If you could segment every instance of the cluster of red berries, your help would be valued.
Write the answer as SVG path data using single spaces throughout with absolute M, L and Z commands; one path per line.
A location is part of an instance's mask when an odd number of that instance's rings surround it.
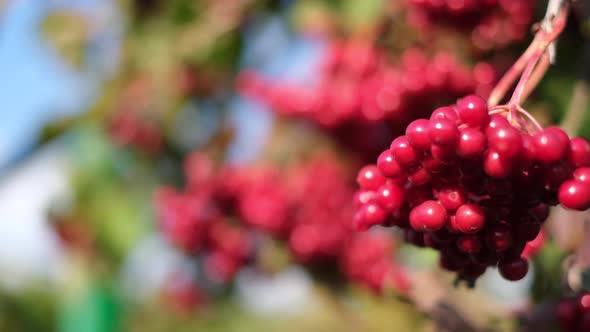
M 340 269 L 344 276 L 377 291 L 389 286 L 404 291 L 409 285 L 402 270 L 392 258 L 392 239 L 378 233 L 360 234 L 350 227 L 355 208 L 349 205 L 354 193 L 354 184 L 349 171 L 335 158 L 324 155 L 281 169 L 271 167 L 225 166 L 218 169 L 207 155 L 198 152 L 189 156 L 185 163 L 187 186 L 185 192 L 179 193 L 167 188 L 161 189 L 156 196 L 156 203 L 162 230 L 171 242 L 188 253 L 205 257 L 205 271 L 222 281 L 230 281 L 241 266 L 250 262 L 255 253 L 256 235 L 263 234 L 285 242 L 296 261 L 308 267 L 332 266 Z
M 521 257 L 526 244 L 537 237 L 542 223 L 548 216 L 549 206 L 559 203 L 568 208 L 582 210 L 590 207 L 590 189 L 588 182 L 590 159 L 590 143 L 582 138 L 571 139 L 560 129 L 554 126 L 540 129 L 531 135 L 517 117 L 489 114 L 486 102 L 478 96 L 470 95 L 461 99 L 454 105 L 436 109 L 428 119 L 418 119 L 409 124 L 404 135 L 396 138 L 388 149 L 381 153 L 375 165 L 364 166 L 358 174 L 357 181 L 361 188 L 357 193 L 355 201 L 359 208 L 354 220 L 355 226 L 361 230 L 377 224 L 398 226 L 404 229 L 406 240 L 420 246 L 430 246 L 440 251 L 440 265 L 446 269 L 457 272 L 460 279 L 472 281 L 485 272 L 487 266 L 498 266 L 501 275 L 508 280 L 521 280 L 528 272 L 528 262 Z
M 242 74 L 238 81 L 238 88 L 242 93 L 269 104 L 276 112 L 286 115 L 308 118 L 321 126 L 332 128 L 356 122 L 385 122 L 394 125 L 403 124 L 422 115 L 426 115 L 435 105 L 452 100 L 469 93 L 476 92 L 482 95 L 487 95 L 498 77 L 495 69 L 488 63 L 479 63 L 472 69 L 462 65 L 449 53 L 441 52 L 430 58 L 422 51 L 415 49 L 407 49 L 396 64 L 386 60 L 386 56 L 382 50 L 365 41 L 351 41 L 344 43 L 333 42 L 321 62 L 319 73 L 319 81 L 311 86 L 273 82 L 255 73 L 247 71 Z
M 580 332 L 590 331 L 590 293 L 585 293 L 573 298 L 563 299 L 558 303 L 556 312 L 558 323 L 563 331 Z
M 408 0 L 408 19 L 409 23 L 423 30 L 429 30 L 434 25 L 443 25 L 471 32 L 472 44 L 480 49 L 487 50 L 500 47 L 504 47 L 512 43 L 522 41 L 528 34 L 530 25 L 534 17 L 535 9 L 535 0 L 467 0 L 463 1 L 445 0 Z

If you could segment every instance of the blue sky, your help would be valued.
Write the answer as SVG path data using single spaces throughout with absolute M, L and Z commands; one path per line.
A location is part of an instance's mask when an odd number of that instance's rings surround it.
M 89 82 L 61 61 L 50 45 L 45 42 L 39 32 L 39 25 L 43 16 L 51 6 L 81 5 L 86 7 L 99 0 L 40 1 L 36 0 L 9 0 L 0 22 L 0 170 L 20 156 L 32 146 L 39 129 L 45 122 L 56 117 L 83 110 L 91 94 L 92 87 Z

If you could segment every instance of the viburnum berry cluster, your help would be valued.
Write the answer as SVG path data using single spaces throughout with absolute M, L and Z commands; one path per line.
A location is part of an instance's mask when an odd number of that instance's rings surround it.
M 208 156 L 199 151 L 188 157 L 185 163 L 187 187 L 183 193 L 167 188 L 161 189 L 156 196 L 156 204 L 162 230 L 171 242 L 189 254 L 205 258 L 205 270 L 220 281 L 229 283 L 242 266 L 251 263 L 255 255 L 260 234 L 285 242 L 295 260 L 309 268 L 331 266 L 340 270 L 344 276 L 377 291 L 389 286 L 404 292 L 409 285 L 402 268 L 393 259 L 394 246 L 391 238 L 378 233 L 358 234 L 350 226 L 355 209 L 349 205 L 355 189 L 349 173 L 336 158 L 321 155 L 283 169 L 260 166 L 230 166 L 216 167 Z
M 557 304 L 556 313 L 557 319 L 562 330 L 564 331 L 579 332 L 590 331 L 590 293 L 587 292 L 572 298 L 563 299 Z
M 484 62 L 478 63 L 472 68 L 462 65 L 452 54 L 441 51 L 431 57 L 419 49 L 406 49 L 397 62 L 388 61 L 384 51 L 367 41 L 352 40 L 345 42 L 332 42 L 320 65 L 318 81 L 308 86 L 268 80 L 255 72 L 247 71 L 243 72 L 238 81 L 238 89 L 244 94 L 270 105 L 274 111 L 284 115 L 306 118 L 323 127 L 330 130 L 338 137 L 353 145 L 366 140 L 387 128 L 391 131 L 398 132 L 411 120 L 428 114 L 435 105 L 453 100 L 466 94 L 476 92 L 481 95 L 488 95 L 498 78 L 498 73 L 491 64 Z M 374 139 L 381 144 L 383 135 Z M 364 147 L 376 144 L 369 141 Z M 388 133 L 385 137 L 389 139 L 393 136 Z
M 547 69 L 538 65 L 546 50 L 564 27 L 566 14 L 563 9 L 555 19 L 552 29 L 539 31 L 530 47 L 507 73 L 493 91 L 488 102 L 476 95 L 468 95 L 458 100 L 456 104 L 438 108 L 426 119 L 415 120 L 407 126 L 405 134 L 394 139 L 389 148 L 380 154 L 376 164 L 366 166 L 359 171 L 357 181 L 361 189 L 357 192 L 355 201 L 359 209 L 353 221 L 357 229 L 363 230 L 375 225 L 394 225 L 404 229 L 406 241 L 419 246 L 428 246 L 440 251 L 440 265 L 448 270 L 457 272 L 458 278 L 472 283 L 490 266 L 497 266 L 501 275 L 507 280 L 520 280 L 528 273 L 528 262 L 522 255 L 527 243 L 538 236 L 542 224 L 548 216 L 549 207 L 559 203 L 566 208 L 581 210 L 590 209 L 590 186 L 588 182 L 590 159 L 590 143 L 582 138 L 570 139 L 564 131 L 554 125 L 543 129 L 534 118 L 519 105 L 530 87 L 533 71 Z M 521 72 L 521 77 L 508 104 L 494 106 Z
M 527 36 L 535 11 L 535 0 L 467 0 L 463 1 L 445 0 L 436 1 L 424 0 L 408 0 L 408 20 L 410 24 L 423 30 L 432 30 L 434 25 L 440 25 L 447 26 L 470 32 L 472 44 L 478 48 L 484 50 L 503 47 L 515 42 L 521 41 Z
M 405 230 L 406 240 L 420 246 L 429 246 L 441 251 L 440 263 L 442 267 L 457 272 L 462 279 L 473 280 L 483 273 L 488 266 L 498 266 L 502 276 L 509 280 L 519 280 L 527 274 L 528 265 L 521 255 L 527 243 L 537 237 L 542 223 L 548 216 L 548 208 L 559 201 L 568 208 L 583 209 L 590 207 L 590 196 L 579 190 L 588 186 L 585 177 L 567 180 L 572 174 L 581 173 L 590 165 L 590 143 L 580 138 L 571 139 L 558 127 L 548 127 L 530 135 L 522 128 L 513 124 L 502 114 L 489 114 L 486 102 L 478 96 L 470 95 L 459 100 L 457 104 L 436 109 L 429 119 L 414 120 L 407 128 L 406 135 L 394 139 L 390 148 L 381 153 L 375 165 L 365 166 L 359 173 L 357 180 L 361 188 L 356 197 L 356 202 L 360 209 L 355 218 L 355 226 L 360 230 L 378 224 L 399 226 Z

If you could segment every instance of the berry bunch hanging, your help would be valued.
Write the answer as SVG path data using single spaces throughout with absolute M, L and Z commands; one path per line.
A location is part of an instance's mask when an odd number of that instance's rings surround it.
M 271 105 L 274 111 L 284 115 L 308 118 L 319 125 L 329 128 L 334 128 L 356 121 L 382 121 L 394 123 L 405 123 L 421 114 L 425 114 L 437 103 L 447 100 L 451 100 L 471 92 L 487 95 L 497 79 L 497 74 L 493 66 L 484 62 L 476 64 L 472 69 L 462 65 L 452 54 L 442 51 L 431 57 L 419 49 L 409 49 L 404 52 L 397 63 L 388 61 L 383 49 L 375 47 L 371 42 L 351 40 L 347 42 L 334 42 L 329 46 L 320 66 L 320 76 L 313 86 L 270 81 L 255 73 L 245 71 L 237 84 L 242 93 Z
M 436 1 L 422 0 L 408 0 L 408 20 L 410 24 L 419 28 L 423 31 L 431 31 L 434 25 L 442 25 L 470 32 L 472 44 L 479 49 L 487 50 L 504 47 L 508 45 L 525 39 L 534 16 L 535 0 L 467 0 L 463 1 L 445 0 Z
M 551 206 L 558 204 L 570 209 L 583 210 L 590 208 L 590 143 L 582 138 L 570 139 L 564 131 L 557 127 L 542 128 L 520 105 L 524 96 L 530 88 L 527 84 L 540 61 L 549 45 L 557 36 L 566 22 L 563 10 L 550 31 L 540 30 L 531 46 L 501 81 L 490 97 L 489 104 L 479 96 L 469 95 L 459 99 L 456 104 L 436 109 L 428 119 L 418 119 L 409 124 L 404 135 L 394 139 L 389 148 L 381 153 L 375 165 L 369 165 L 360 170 L 357 181 L 361 189 L 357 192 L 355 201 L 359 209 L 354 220 L 354 225 L 361 230 L 377 224 L 398 226 L 404 229 L 406 241 L 421 246 L 428 246 L 440 250 L 440 265 L 448 270 L 457 272 L 459 278 L 473 283 L 490 266 L 497 266 L 501 275 L 508 280 L 520 280 L 528 273 L 528 263 L 522 256 L 526 243 L 536 238 Z M 520 72 L 522 76 L 508 105 L 493 106 Z
M 169 188 L 162 188 L 156 196 L 156 204 L 162 231 L 171 242 L 188 254 L 204 258 L 204 268 L 209 276 L 221 282 L 230 282 L 241 267 L 253 262 L 261 234 L 284 242 L 295 260 L 303 265 L 311 268 L 331 266 L 340 271 L 344 277 L 379 292 L 386 287 L 393 287 L 399 291 L 405 291 L 409 284 L 402 269 L 391 256 L 394 251 L 393 239 L 380 233 L 358 234 L 350 226 L 354 211 L 349 203 L 354 193 L 354 186 L 348 171 L 333 157 L 321 155 L 282 170 L 274 167 L 224 166 L 218 169 L 207 155 L 197 152 L 189 156 L 185 162 L 187 186 L 184 192 L 178 192 Z

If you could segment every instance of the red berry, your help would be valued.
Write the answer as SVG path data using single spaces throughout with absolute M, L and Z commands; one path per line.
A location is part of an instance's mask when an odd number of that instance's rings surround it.
M 382 152 L 379 156 L 377 161 L 377 165 L 382 174 L 385 176 L 393 178 L 398 178 L 404 175 L 404 169 L 394 157 L 394 153 L 389 149 Z
M 454 123 L 456 123 L 458 119 L 458 115 L 456 110 L 455 109 L 451 107 L 446 106 L 444 107 L 440 107 L 433 111 L 430 118 L 431 121 L 434 120 L 442 118 L 442 119 L 446 119 L 450 120 Z
M 365 225 L 371 226 L 383 223 L 387 216 L 385 210 L 379 205 L 375 203 L 370 203 L 361 207 L 362 223 Z
M 363 167 L 359 172 L 356 180 L 360 187 L 364 189 L 372 190 L 376 190 L 385 183 L 385 177 L 381 173 L 378 167 L 374 165 L 368 165 Z
M 554 129 L 547 128 L 540 131 L 534 135 L 535 158 L 539 161 L 546 164 L 550 164 L 561 160 L 566 154 L 568 147 L 568 143 L 564 142 L 561 133 Z
M 567 208 L 582 211 L 590 208 L 590 185 L 576 180 L 568 180 L 563 183 L 559 188 L 558 195 L 558 199 L 561 205 Z
M 428 150 L 430 147 L 429 129 L 430 125 L 430 121 L 425 119 L 419 119 L 412 122 L 407 126 L 406 131 L 406 136 L 411 145 L 415 148 L 421 150 Z
M 447 163 L 452 161 L 457 158 L 456 157 L 455 149 L 448 146 L 444 146 L 436 145 L 433 144 L 431 147 L 431 154 L 434 159 Z
M 515 128 L 511 126 L 503 126 L 495 128 L 490 128 L 487 132 L 487 138 L 489 147 L 504 157 L 509 158 L 514 156 L 520 152 L 522 148 L 522 140 L 520 132 Z
M 429 133 L 429 137 L 432 143 L 437 145 L 448 146 L 452 146 L 456 144 L 459 136 L 459 132 L 456 125 L 451 120 L 442 118 L 431 120 Z
M 485 137 L 481 131 L 475 128 L 466 127 L 460 130 L 460 136 L 457 148 L 457 154 L 462 157 L 466 158 L 470 158 L 479 156 L 484 151 L 485 147 L 486 141 Z
M 466 233 L 475 233 L 482 229 L 484 225 L 485 221 L 485 215 L 483 209 L 477 205 L 473 204 L 464 204 L 457 209 L 455 216 L 455 222 L 457 227 L 461 232 Z
M 485 125 L 489 118 L 487 105 L 485 101 L 480 97 L 475 95 L 470 95 L 465 97 L 458 101 L 457 106 L 457 110 L 461 121 L 469 126 L 474 127 L 479 127 Z
M 511 173 L 512 169 L 512 165 L 511 161 L 507 158 L 501 155 L 497 151 L 490 150 L 485 153 L 484 158 L 484 169 L 485 173 L 492 177 L 498 178 L 502 178 L 507 176 Z
M 579 137 L 573 139 L 569 142 L 570 146 L 570 151 L 569 160 L 572 165 L 577 168 L 580 167 L 586 167 L 590 166 L 590 143 L 586 139 Z
M 355 206 L 360 207 L 366 204 L 376 202 L 378 197 L 378 193 L 374 191 L 370 190 L 362 189 L 355 193 L 354 200 Z
M 464 204 L 466 200 L 466 196 L 463 190 L 456 188 L 444 188 L 439 191 L 438 196 L 439 202 L 449 211 L 454 211 Z
M 444 207 L 439 203 L 435 201 L 429 200 L 413 208 L 410 214 L 410 224 L 415 230 L 422 231 L 435 231 L 441 229 L 445 225 L 447 218 L 447 213 Z
M 457 240 L 457 245 L 460 250 L 466 253 L 473 254 L 478 253 L 481 249 L 481 241 L 478 236 L 470 235 L 462 235 L 464 236 L 460 236 Z
M 377 199 L 380 205 L 384 208 L 389 211 L 394 211 L 400 209 L 404 202 L 404 192 L 399 186 L 390 183 L 386 183 L 378 189 L 378 194 Z
M 408 179 L 413 185 L 417 185 L 417 186 L 426 184 L 431 181 L 431 176 L 429 172 L 425 169 L 421 167 L 419 167 L 412 172 L 408 175 Z
M 400 136 L 393 141 L 391 145 L 391 149 L 396 160 L 402 165 L 406 166 L 410 166 L 415 165 L 418 161 L 418 153 L 415 148 L 411 146 L 406 136 Z
M 504 251 L 509 248 L 512 244 L 512 232 L 509 226 L 504 224 L 497 224 L 492 226 L 487 230 L 486 237 L 486 241 L 489 248 L 496 251 Z
M 503 278 L 511 281 L 515 281 L 520 280 L 524 278 L 528 272 L 528 261 L 519 257 L 517 258 L 508 259 L 504 260 L 501 260 L 498 265 L 499 271 Z
M 494 114 L 490 116 L 488 124 L 486 128 L 486 135 L 489 135 L 489 132 L 496 130 L 503 127 L 509 127 L 511 126 L 507 119 L 503 116 L 498 114 Z
M 578 181 L 584 183 L 589 184 L 590 186 L 590 167 L 584 167 L 576 169 L 573 173 L 573 178 Z

